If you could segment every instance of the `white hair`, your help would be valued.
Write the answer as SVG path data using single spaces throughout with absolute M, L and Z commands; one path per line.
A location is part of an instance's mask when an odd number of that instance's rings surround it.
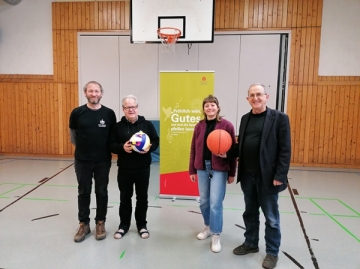
M 125 96 L 122 100 L 122 105 L 124 105 L 124 102 L 128 99 L 133 99 L 135 101 L 136 105 L 138 105 L 137 98 L 133 95 L 129 95 Z

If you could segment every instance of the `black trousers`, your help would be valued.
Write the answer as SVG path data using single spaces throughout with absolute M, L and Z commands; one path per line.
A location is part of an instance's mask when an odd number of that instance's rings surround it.
M 135 215 L 136 225 L 139 232 L 142 228 L 146 228 L 147 223 L 146 219 L 148 206 L 148 191 L 150 172 L 150 168 L 140 170 L 122 170 L 118 169 L 118 173 L 117 177 L 118 185 L 120 192 L 120 203 L 119 210 L 120 222 L 119 229 L 122 229 L 126 231 L 129 230 L 131 224 L 132 208 L 132 199 L 134 187 L 135 185 L 136 200 Z
M 90 223 L 90 206 L 91 198 L 92 180 L 94 177 L 95 186 L 96 204 L 97 204 L 95 221 L 106 221 L 107 208 L 108 202 L 108 192 L 109 174 L 111 165 L 111 161 L 94 162 L 88 161 L 81 161 L 75 159 L 75 172 L 77 177 L 78 185 L 78 216 L 79 222 Z

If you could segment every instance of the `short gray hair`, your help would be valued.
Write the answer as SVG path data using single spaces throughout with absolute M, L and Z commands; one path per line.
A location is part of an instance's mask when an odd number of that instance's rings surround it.
M 122 100 L 122 106 L 123 106 L 125 101 L 127 100 L 125 99 L 131 99 L 135 100 L 136 105 L 138 105 L 138 103 L 137 98 L 133 95 L 129 95 L 125 96 Z
M 266 89 L 265 85 L 264 85 L 260 83 L 253 83 L 255 84 L 251 84 L 248 90 L 248 93 L 250 89 L 254 86 L 261 86 L 264 90 L 265 95 L 266 93 Z

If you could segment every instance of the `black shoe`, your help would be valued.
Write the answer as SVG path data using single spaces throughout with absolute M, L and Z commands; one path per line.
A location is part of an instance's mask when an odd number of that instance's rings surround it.
M 236 255 L 243 255 L 251 253 L 259 252 L 259 248 L 257 247 L 255 247 L 253 248 L 244 244 L 243 244 L 239 246 L 234 249 L 233 252 Z
M 142 228 L 138 231 L 138 232 L 140 236 L 142 239 L 146 239 L 149 238 L 150 234 L 146 227 Z
M 278 256 L 274 256 L 269 254 L 267 254 L 262 264 L 263 268 L 270 269 L 271 269 L 275 268 L 278 260 Z
M 114 233 L 114 238 L 116 239 L 120 239 L 129 231 L 127 230 L 123 230 L 125 229 L 121 228 Z

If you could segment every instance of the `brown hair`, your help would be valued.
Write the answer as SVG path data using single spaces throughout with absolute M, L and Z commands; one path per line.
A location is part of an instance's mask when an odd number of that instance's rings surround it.
M 207 117 L 204 111 L 204 105 L 207 103 L 215 103 L 219 109 L 217 112 L 216 119 L 216 121 L 221 121 L 221 117 L 222 118 L 219 114 L 220 112 L 220 108 L 218 99 L 214 96 L 210 94 L 210 95 L 203 99 L 202 108 L 203 110 L 204 120 L 208 119 L 207 118 Z
M 89 81 L 88 84 L 87 82 L 83 88 L 83 91 L 86 93 L 88 85 L 91 84 L 95 84 L 99 86 L 102 94 L 104 92 L 103 88 L 101 84 L 95 81 Z

